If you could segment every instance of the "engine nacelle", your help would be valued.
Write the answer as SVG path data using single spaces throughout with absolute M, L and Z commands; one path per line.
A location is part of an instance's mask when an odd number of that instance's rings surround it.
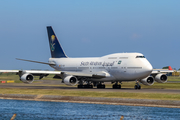
M 142 84 L 150 86 L 154 84 L 154 78 L 151 76 L 149 76 L 139 81 L 142 83 Z
M 78 82 L 77 78 L 73 76 L 68 76 L 64 78 L 64 83 L 67 85 L 73 86 L 77 84 Z
M 167 76 L 164 74 L 157 74 L 155 77 L 155 81 L 159 83 L 163 83 L 167 82 Z
M 32 74 L 31 74 L 25 73 L 27 74 L 23 74 L 20 78 L 21 81 L 25 83 L 29 83 L 29 84 L 33 82 L 34 80 L 34 78 Z

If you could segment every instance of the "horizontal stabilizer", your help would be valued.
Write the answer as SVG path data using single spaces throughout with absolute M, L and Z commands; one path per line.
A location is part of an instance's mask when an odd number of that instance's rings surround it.
M 28 60 L 16 58 L 18 60 L 26 61 L 31 62 L 43 64 L 51 65 L 55 65 L 55 63 L 51 63 L 41 62 L 38 61 Z

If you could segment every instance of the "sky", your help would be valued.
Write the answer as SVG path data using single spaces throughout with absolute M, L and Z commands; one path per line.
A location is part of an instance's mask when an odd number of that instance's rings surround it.
M 165 66 L 171 66 L 176 69 L 180 69 L 180 53 L 179 55 L 180 47 L 180 0 L 135 0 L 112 0 L 114 1 L 106 0 L 32 0 L 28 1 L 22 0 L 1 0 L 0 3 L 0 60 L 0 69 L 31 69 L 54 70 L 46 65 L 15 60 L 15 58 L 19 58 L 45 62 L 51 57 L 47 34 L 46 26 L 52 26 L 64 50 L 68 57 L 98 57 L 114 53 L 131 52 L 138 52 L 143 54 L 153 66 L 153 68 L 161 68 Z

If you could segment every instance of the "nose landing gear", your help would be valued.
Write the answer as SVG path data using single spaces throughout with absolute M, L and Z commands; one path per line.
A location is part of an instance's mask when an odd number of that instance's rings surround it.
M 138 81 L 136 81 L 136 85 L 133 87 L 136 89 L 141 89 L 141 86 L 140 86 Z

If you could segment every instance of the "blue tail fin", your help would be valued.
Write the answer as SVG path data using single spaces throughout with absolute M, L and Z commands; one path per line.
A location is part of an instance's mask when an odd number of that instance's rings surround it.
M 47 30 L 48 34 L 49 42 L 51 54 L 52 59 L 53 58 L 67 58 L 67 57 L 62 48 L 53 30 L 51 26 L 47 26 Z

